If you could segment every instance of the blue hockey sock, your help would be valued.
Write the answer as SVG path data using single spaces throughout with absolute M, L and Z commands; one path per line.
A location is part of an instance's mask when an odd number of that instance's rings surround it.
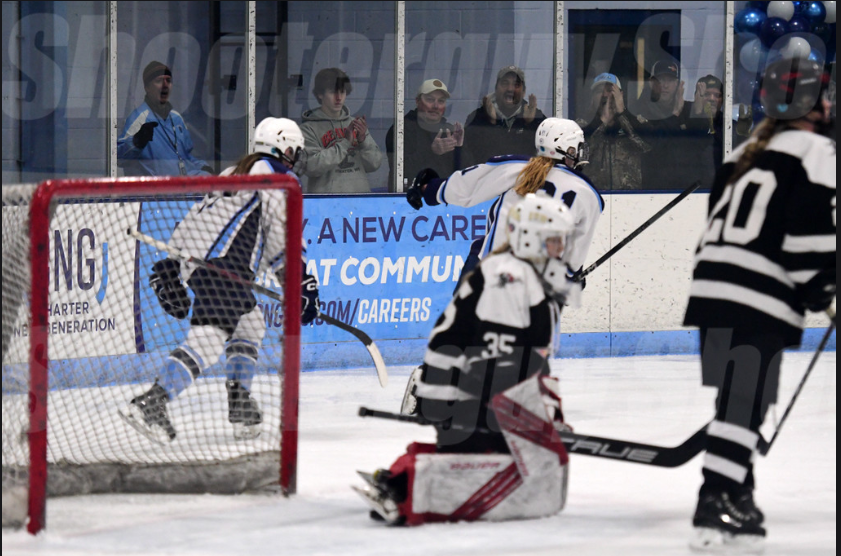
M 182 364 L 170 358 L 167 361 L 158 378 L 158 382 L 166 391 L 169 395 L 171 400 L 173 400 L 192 383 L 192 377 Z

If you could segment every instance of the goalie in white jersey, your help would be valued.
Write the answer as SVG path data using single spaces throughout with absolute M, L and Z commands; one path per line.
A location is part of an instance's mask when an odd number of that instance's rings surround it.
M 249 285 L 261 271 L 273 272 L 282 283 L 284 274 L 286 199 L 282 192 L 275 190 L 213 192 L 195 204 L 173 231 L 169 245 L 197 258 L 205 260 L 218 271 L 169 258 L 159 261 L 153 266 L 150 284 L 164 310 L 173 318 L 183 319 L 190 315 L 191 326 L 185 341 L 171 352 L 152 389 L 131 400 L 122 415 L 127 422 L 151 439 L 163 442 L 173 441 L 177 432 L 169 418 L 166 406 L 224 354 L 228 403 L 228 419 L 237 438 L 253 438 L 259 434 L 262 413 L 250 390 L 258 354 L 266 329 L 264 318 Z M 304 140 L 298 125 L 285 118 L 267 118 L 256 127 L 254 151 L 222 175 L 286 173 L 298 179 L 291 169 L 301 162 Z M 302 324 L 308 324 L 316 317 L 318 310 L 318 292 L 315 278 L 304 273 L 302 280 Z M 225 273 L 233 274 L 242 281 L 231 280 Z M 193 291 L 192 303 L 184 284 Z
M 415 443 L 389 469 L 362 475 L 369 484 L 367 489 L 356 489 L 374 509 L 375 515 L 393 524 L 417 525 L 428 522 L 520 519 L 554 515 L 564 506 L 568 456 L 556 430 L 564 428 L 557 380 L 549 377 L 549 363 L 568 286 L 563 258 L 575 229 L 572 212 L 560 201 L 541 192 L 527 195 L 508 214 L 508 244 L 486 257 L 465 279 L 431 332 L 417 389 L 419 415 L 434 424 L 437 434 L 436 445 Z

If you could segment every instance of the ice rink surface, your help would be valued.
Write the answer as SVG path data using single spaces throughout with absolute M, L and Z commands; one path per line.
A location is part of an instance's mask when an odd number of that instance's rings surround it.
M 355 556 L 549 556 L 665 556 L 690 554 L 691 517 L 701 479 L 701 456 L 674 470 L 574 455 L 571 459 L 570 487 L 566 509 L 552 518 L 516 522 L 430 525 L 414 528 L 388 528 L 369 519 L 366 506 L 348 486 L 362 483 L 354 471 L 388 467 L 410 441 L 434 441 L 433 430 L 415 425 L 356 417 L 359 405 L 397 411 L 410 368 L 391 368 L 389 388 L 381 390 L 373 370 L 319 372 L 302 374 L 298 494 L 290 499 L 268 494 L 232 496 L 142 495 L 105 495 L 50 499 L 47 506 L 47 531 L 35 538 L 23 532 L 2 530 L 2 555 L 101 556 L 133 555 L 220 556 Z M 757 459 L 757 502 L 766 514 L 766 556 L 827 556 L 836 554 L 836 353 L 824 353 L 768 457 Z M 561 379 L 566 418 L 577 432 L 671 446 L 679 444 L 712 418 L 713 390 L 700 387 L 700 369 L 697 357 L 643 357 L 635 358 L 559 360 L 553 363 L 553 373 Z M 811 353 L 787 354 L 783 366 L 780 405 L 785 407 L 808 364 Z M 773 431 L 773 413 L 762 430 L 767 439 Z

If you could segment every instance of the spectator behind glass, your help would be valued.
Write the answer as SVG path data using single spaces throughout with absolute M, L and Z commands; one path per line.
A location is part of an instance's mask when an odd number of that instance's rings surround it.
M 584 169 L 584 173 L 601 189 L 612 190 L 640 189 L 642 182 L 641 156 L 651 148 L 639 135 L 637 129 L 641 124 L 626 108 L 619 79 L 614 74 L 604 73 L 596 77 L 591 87 L 591 100 L 585 116 L 593 118 L 589 122 L 583 118 L 576 121 L 584 132 L 590 150 L 589 163 Z
M 369 193 L 371 189 L 366 174 L 376 171 L 380 167 L 382 159 L 381 152 L 369 133 L 365 116 L 352 117 L 345 105 L 346 96 L 352 92 L 350 80 L 346 73 L 337 68 L 324 68 L 316 74 L 313 92 L 321 107 L 303 113 L 301 129 L 304 136 L 307 155 L 306 174 L 309 178 L 305 193 Z
M 148 64 L 143 72 L 145 95 L 144 102 L 132 112 L 126 121 L 122 135 L 118 140 L 117 154 L 119 163 L 127 176 L 136 176 L 209 175 L 215 171 L 204 161 L 192 156 L 193 144 L 189 131 L 183 118 L 170 104 L 169 99 L 172 88 L 172 74 L 170 68 L 161 62 L 153 61 Z
M 644 90 L 639 120 L 642 125 L 639 129 L 642 138 L 651 146 L 651 150 L 642 157 L 642 189 L 684 189 L 704 176 L 698 174 L 697 152 L 702 144 L 694 140 L 696 136 L 690 128 L 689 120 L 692 103 L 684 100 L 685 83 L 680 81 L 678 63 L 670 60 L 660 60 L 653 65 L 649 82 L 648 96 Z
M 699 155 L 695 160 L 696 173 L 704 186 L 711 186 L 715 173 L 722 166 L 723 148 L 723 85 L 720 79 L 712 75 L 707 75 L 698 80 L 696 84 L 694 99 L 690 108 L 690 117 L 687 124 L 688 128 L 694 135 L 698 143 L 693 150 Z
M 460 123 L 450 124 L 444 117 L 447 100 L 450 96 L 447 86 L 439 79 L 431 79 L 423 82 L 418 91 L 416 98 L 416 109 L 409 112 L 404 119 L 404 159 L 403 176 L 410 182 L 422 169 L 431 168 L 440 176 L 448 176 L 461 167 L 460 163 L 462 147 L 464 140 L 464 130 Z M 394 125 L 388 131 L 386 138 L 386 146 L 389 164 L 389 188 L 393 184 L 394 174 Z
M 526 88 L 523 70 L 515 66 L 508 66 L 501 69 L 498 73 L 494 94 L 485 97 L 481 106 L 469 115 L 466 123 L 462 165 L 466 167 L 487 162 L 492 156 L 512 154 L 531 156 L 535 153 L 534 140 L 536 129 L 546 117 L 536 106 L 536 96 L 531 94 L 527 103 L 524 99 Z

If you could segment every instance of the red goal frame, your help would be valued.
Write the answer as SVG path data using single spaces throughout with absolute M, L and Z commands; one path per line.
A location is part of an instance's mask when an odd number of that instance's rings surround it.
M 34 535 L 45 527 L 47 480 L 47 444 L 48 344 L 49 268 L 51 204 L 58 199 L 95 196 L 101 198 L 131 195 L 139 196 L 153 195 L 204 194 L 220 190 L 237 191 L 242 190 L 279 189 L 285 191 L 287 215 L 285 284 L 299 284 L 302 275 L 301 242 L 294 239 L 302 237 L 302 194 L 299 182 L 288 175 L 272 174 L 250 176 L 143 178 L 48 180 L 38 186 L 30 204 L 31 318 L 29 363 L 30 373 L 29 412 L 30 416 L 29 432 L 30 462 L 27 530 Z M 299 295 L 285 295 L 283 351 L 284 355 L 279 483 L 284 495 L 294 494 L 296 489 L 300 355 L 300 325 L 301 299 Z

